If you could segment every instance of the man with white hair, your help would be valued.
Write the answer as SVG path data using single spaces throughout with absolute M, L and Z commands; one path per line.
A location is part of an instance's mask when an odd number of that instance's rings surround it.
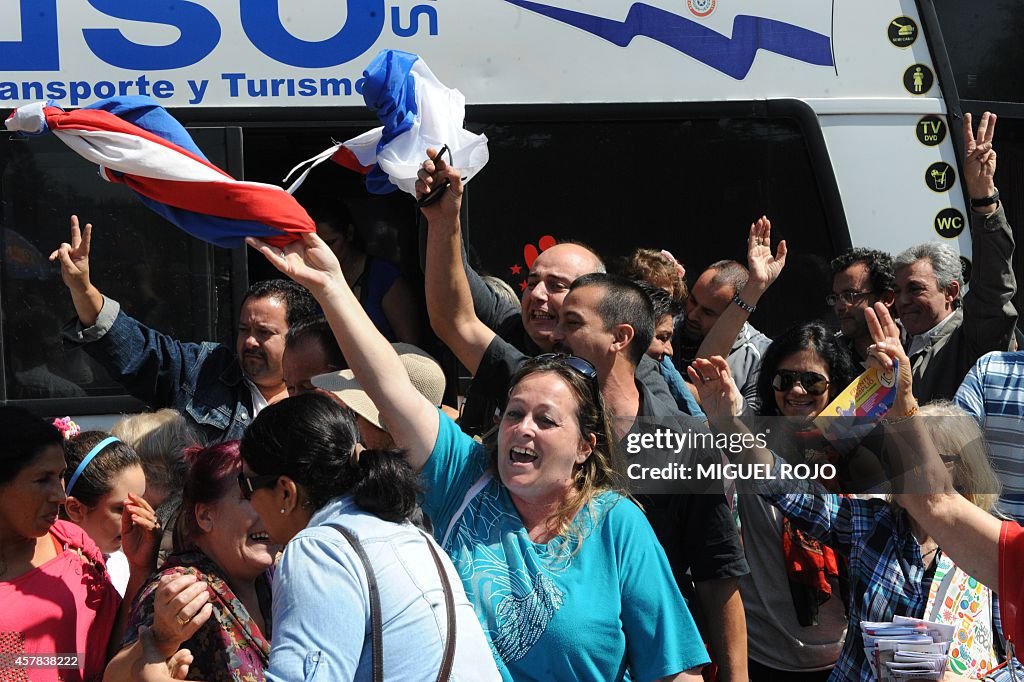
M 931 242 L 913 247 L 897 255 L 893 262 L 895 277 L 895 305 L 901 322 L 908 335 L 906 345 L 912 368 L 914 394 L 921 403 L 936 399 L 952 399 L 967 373 L 981 356 L 992 351 L 1006 351 L 1013 337 L 1017 314 L 1012 302 L 1017 288 L 1012 266 L 1014 243 L 994 182 L 997 155 L 991 145 L 997 116 L 986 113 L 981 118 L 976 139 L 972 129 L 970 113 L 965 115 L 966 150 L 963 177 L 970 197 L 973 259 L 970 291 L 963 295 L 964 282 L 960 259 L 954 250 L 944 244 Z

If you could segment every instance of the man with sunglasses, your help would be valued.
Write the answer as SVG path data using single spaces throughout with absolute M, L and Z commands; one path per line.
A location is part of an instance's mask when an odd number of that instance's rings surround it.
M 894 301 L 894 275 L 891 255 L 879 250 L 857 247 L 848 250 L 831 261 L 831 269 L 833 280 L 831 293 L 826 298 L 826 303 L 834 310 L 842 335 L 857 359 L 862 363 L 866 362 L 868 348 L 873 342 L 865 321 L 864 310 L 880 301 L 888 308 L 892 308 Z

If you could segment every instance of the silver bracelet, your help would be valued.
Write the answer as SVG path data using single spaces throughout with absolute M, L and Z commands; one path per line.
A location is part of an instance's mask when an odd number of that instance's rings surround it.
M 739 293 L 737 293 L 732 297 L 731 302 L 735 304 L 749 314 L 753 314 L 756 310 L 756 306 L 753 306 L 747 303 L 740 297 Z

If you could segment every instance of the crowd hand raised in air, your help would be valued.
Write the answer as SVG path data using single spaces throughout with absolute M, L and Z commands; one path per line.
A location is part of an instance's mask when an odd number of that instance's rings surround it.
M 63 281 L 69 289 L 83 291 L 90 286 L 89 267 L 89 255 L 91 243 L 92 225 L 88 222 L 82 230 L 77 215 L 72 215 L 70 219 L 70 242 L 63 242 L 49 257 L 50 262 L 59 262 Z
M 702 408 L 710 420 L 717 418 L 731 418 L 739 413 L 742 403 L 742 396 L 733 379 L 727 361 L 717 354 L 709 359 L 696 358 L 687 369 L 690 380 L 696 388 Z
M 431 148 L 426 149 L 427 159 L 421 164 L 416 185 L 417 198 L 422 200 L 426 196 L 435 191 L 443 191 L 445 195 L 433 203 L 420 209 L 429 222 L 444 221 L 453 221 L 458 219 L 463 193 L 463 185 L 460 172 L 449 164 L 444 154 L 438 155 L 438 150 Z M 445 179 L 450 183 L 444 188 Z
M 751 224 L 748 240 L 748 250 L 747 254 L 749 275 L 748 283 L 752 282 L 756 284 L 762 293 L 772 285 L 781 273 L 784 268 L 788 251 L 785 240 L 780 241 L 774 254 L 771 248 L 771 220 L 764 216 Z
M 307 288 L 315 296 L 319 296 L 335 285 L 344 281 L 339 262 L 330 247 L 314 233 L 305 233 L 297 240 L 293 241 L 282 247 L 272 246 L 259 239 L 251 237 L 246 238 L 246 243 L 264 255 L 271 264 L 288 277 Z
M 973 129 L 971 113 L 964 114 L 964 128 L 965 154 L 963 170 L 963 180 L 972 199 L 982 199 L 992 196 L 995 192 L 994 176 L 996 169 L 996 152 L 993 146 L 993 141 L 997 118 L 995 114 L 984 112 L 979 122 L 976 136 Z M 980 213 L 988 213 L 996 211 L 997 203 L 993 205 L 972 209 Z
M 876 302 L 873 306 L 865 309 L 865 316 L 869 332 L 874 343 L 868 349 L 868 366 L 880 368 L 885 371 L 892 371 L 894 360 L 898 361 L 899 369 L 898 383 L 896 400 L 889 412 L 895 418 L 911 414 L 917 410 L 917 402 L 913 395 L 911 363 L 900 340 L 900 329 L 893 319 L 887 307 L 882 302 Z

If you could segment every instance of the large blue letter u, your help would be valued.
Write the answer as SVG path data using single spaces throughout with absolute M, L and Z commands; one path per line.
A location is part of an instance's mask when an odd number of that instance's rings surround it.
M 290 34 L 282 24 L 277 0 L 240 0 L 242 28 L 255 47 L 276 61 L 296 67 L 315 68 L 330 67 L 346 63 L 364 54 L 377 40 L 382 33 L 385 19 L 384 0 L 348 0 L 348 15 L 344 26 L 333 37 L 317 42 L 303 41 Z

